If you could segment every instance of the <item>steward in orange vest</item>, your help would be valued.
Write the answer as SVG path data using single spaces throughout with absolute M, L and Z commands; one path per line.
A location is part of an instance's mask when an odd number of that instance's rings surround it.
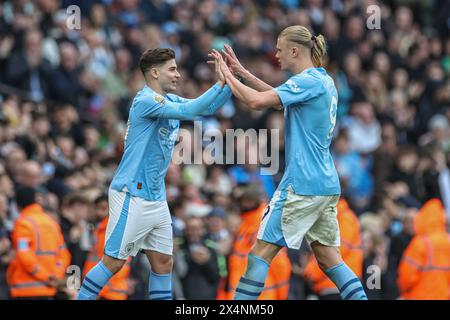
M 64 240 L 59 224 L 51 216 L 44 212 L 43 208 L 36 201 L 36 194 L 34 188 L 24 187 L 16 191 L 16 200 L 17 204 L 21 210 L 20 214 L 16 221 L 12 234 L 12 241 L 15 252 L 15 256 L 11 262 L 7 270 L 7 281 L 10 288 L 10 295 L 12 298 L 37 299 L 50 299 L 54 297 L 57 292 L 57 287 L 64 284 L 65 272 L 67 267 L 70 263 L 70 254 L 67 249 Z
M 97 219 L 102 219 L 95 230 L 94 238 L 95 237 L 93 246 L 89 253 L 83 269 L 83 276 L 85 276 L 101 259 L 103 255 L 106 231 L 108 220 L 108 199 L 106 195 L 102 195 L 95 200 L 95 213 Z M 127 279 L 130 273 L 130 266 L 131 256 L 121 270 L 112 277 L 104 288 L 99 292 L 99 299 L 114 300 L 126 300 L 128 297 L 128 288 Z
M 256 241 L 259 228 L 263 215 L 267 205 L 261 202 L 259 196 L 249 191 L 241 195 L 240 202 L 241 208 L 244 212 L 241 215 L 241 223 L 235 235 L 235 240 L 233 244 L 232 251 L 228 259 L 228 284 L 225 295 L 225 299 L 229 300 L 233 299 L 235 290 L 241 277 L 245 272 L 247 265 L 247 257 Z M 287 254 L 287 249 L 283 248 L 271 262 L 264 289 L 258 299 L 261 300 L 280 300 L 287 299 L 289 288 L 289 282 L 291 274 L 291 264 Z
M 344 261 L 348 266 L 356 275 L 360 279 L 362 275 L 363 263 L 363 253 L 361 244 L 360 225 L 358 219 L 352 210 L 350 209 L 346 200 L 342 198 L 339 201 L 337 208 L 337 217 L 339 225 L 341 244 L 340 249 L 341 255 Z M 312 289 L 319 297 L 319 299 L 331 299 L 329 298 L 341 299 L 338 290 L 334 284 L 322 271 L 313 255 L 311 255 L 310 259 L 302 275 L 312 284 Z
M 446 230 L 446 219 L 444 207 L 439 199 L 433 199 L 426 202 L 414 218 L 414 226 L 416 234 L 404 252 L 403 256 L 398 269 L 398 284 L 402 299 L 423 300 L 450 300 L 450 236 Z

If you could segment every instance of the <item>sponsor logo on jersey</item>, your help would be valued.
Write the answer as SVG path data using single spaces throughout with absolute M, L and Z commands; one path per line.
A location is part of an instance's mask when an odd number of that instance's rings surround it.
M 164 136 L 164 137 L 168 135 L 170 132 L 170 130 L 164 127 L 161 127 L 159 130 L 160 135 Z
M 286 84 L 293 92 L 297 92 L 296 93 L 300 91 L 300 89 L 298 85 L 293 81 L 290 78 L 287 82 L 286 80 Z

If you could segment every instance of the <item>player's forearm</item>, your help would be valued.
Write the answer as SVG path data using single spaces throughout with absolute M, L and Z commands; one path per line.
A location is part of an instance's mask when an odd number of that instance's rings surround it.
M 177 104 L 173 106 L 169 105 L 166 106 L 162 114 L 162 117 L 166 118 L 184 120 L 191 120 L 200 115 L 207 110 L 222 91 L 222 86 L 220 82 L 218 82 L 199 97 L 186 103 L 181 104 Z
M 258 78 L 247 70 L 245 70 L 245 71 L 239 74 L 239 75 L 243 80 L 246 85 L 260 92 L 265 91 L 267 91 L 273 89 L 273 87 Z
M 209 110 L 214 103 L 218 98 L 223 91 L 225 83 L 219 81 L 202 95 L 196 99 L 186 104 L 186 112 L 188 116 L 194 118 Z M 190 107 L 189 104 L 193 104 Z
M 236 97 L 252 109 L 258 110 L 260 107 L 258 97 L 259 92 L 243 84 L 237 79 L 232 75 L 226 77 L 227 84 L 230 86 L 231 90 Z
M 251 73 L 249 71 L 245 70 L 245 72 L 241 73 L 244 84 L 245 84 L 254 89 L 260 92 L 268 91 L 273 89 L 273 87 L 255 76 Z M 274 108 L 278 110 L 282 110 L 283 107 L 281 105 L 274 106 Z
M 220 108 L 230 99 L 232 95 L 232 91 L 228 85 L 225 85 L 222 90 L 221 92 L 213 102 L 208 108 L 206 111 L 201 114 L 202 116 L 211 115 L 213 114 Z

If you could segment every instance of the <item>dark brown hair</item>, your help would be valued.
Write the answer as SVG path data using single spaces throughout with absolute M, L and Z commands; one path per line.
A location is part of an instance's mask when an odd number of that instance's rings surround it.
M 175 58 L 175 53 L 172 49 L 168 48 L 158 48 L 154 49 L 149 49 L 144 52 L 141 57 L 139 63 L 140 68 L 144 76 L 147 71 L 151 68 L 158 65 L 165 63 L 165 62 Z

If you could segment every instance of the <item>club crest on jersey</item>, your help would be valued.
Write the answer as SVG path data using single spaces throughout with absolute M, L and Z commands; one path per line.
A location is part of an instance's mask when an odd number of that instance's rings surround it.
M 165 102 L 164 97 L 160 95 L 155 95 L 154 97 L 154 101 L 158 103 L 162 103 L 164 104 Z
M 132 251 L 134 247 L 134 243 L 130 243 L 125 247 L 125 251 L 127 255 L 128 254 Z

